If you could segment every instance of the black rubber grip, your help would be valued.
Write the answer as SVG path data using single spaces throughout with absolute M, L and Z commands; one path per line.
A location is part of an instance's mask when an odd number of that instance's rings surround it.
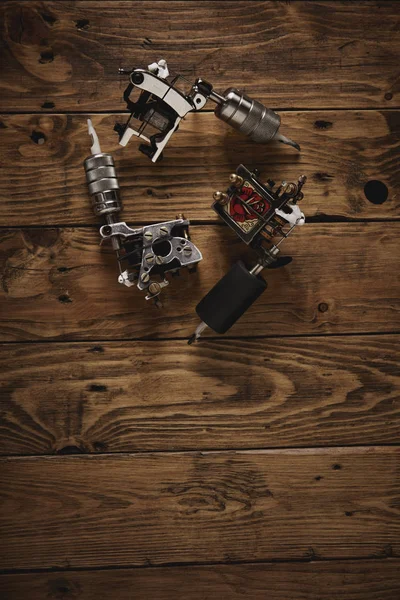
M 262 277 L 251 274 L 242 261 L 238 261 L 232 267 L 217 283 L 199 303 L 196 308 L 196 311 L 201 320 L 205 322 L 208 326 L 216 332 L 222 334 L 229 330 L 232 325 L 238 320 L 263 292 L 267 288 L 267 284 Z

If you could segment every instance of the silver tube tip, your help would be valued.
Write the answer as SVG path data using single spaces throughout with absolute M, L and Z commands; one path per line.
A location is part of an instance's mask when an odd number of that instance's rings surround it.
M 280 142 L 293 147 L 297 150 L 299 151 L 301 150 L 300 145 L 289 138 L 285 136 L 280 133 L 277 133 L 275 137 Z

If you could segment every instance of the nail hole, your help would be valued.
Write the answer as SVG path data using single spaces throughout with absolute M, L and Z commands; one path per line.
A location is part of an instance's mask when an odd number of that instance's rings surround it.
M 88 352 L 97 353 L 104 353 L 104 348 L 101 346 L 94 346 L 88 350 Z
M 55 103 L 53 102 L 44 102 L 41 107 L 41 108 L 46 109 L 51 109 L 55 108 Z
M 328 306 L 326 303 L 323 302 L 318 305 L 318 310 L 323 313 L 327 311 L 329 307 Z
M 321 481 L 319 480 L 323 479 L 323 476 L 319 475 L 318 474 L 315 478 L 316 481 Z
M 67 272 L 69 269 L 66 267 L 58 267 L 57 270 L 59 272 Z
M 89 23 L 90 23 L 88 19 L 81 19 L 76 21 L 75 22 L 75 27 L 79 30 L 87 30 L 89 27 Z
M 345 516 L 349 517 L 353 516 L 354 512 L 353 514 L 353 511 L 345 511 Z
M 46 136 L 41 132 L 37 131 L 33 131 L 30 137 L 31 140 L 35 143 L 39 145 L 40 145 L 44 144 L 46 140 Z
M 63 294 L 58 297 L 58 300 L 62 303 L 71 303 L 72 301 L 68 294 Z
M 384 95 L 385 100 L 389 101 L 392 100 L 393 96 L 393 94 L 389 92 L 385 93 L 385 97 Z
M 337 463 L 333 465 L 332 468 L 334 470 L 340 470 L 342 468 L 340 464 Z
M 378 180 L 371 180 L 366 183 L 364 187 L 364 192 L 367 199 L 372 203 L 377 205 L 382 204 L 387 200 L 388 194 L 388 189 L 386 185 L 382 182 Z
M 40 54 L 40 56 L 39 63 L 44 64 L 52 62 L 54 59 L 54 54 L 52 50 L 48 50 L 46 51 L 42 51 Z

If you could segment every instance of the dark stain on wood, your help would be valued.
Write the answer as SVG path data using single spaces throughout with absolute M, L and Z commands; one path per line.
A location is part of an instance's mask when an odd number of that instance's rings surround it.
M 106 386 L 102 384 L 91 384 L 89 388 L 91 390 L 89 391 L 99 392 L 103 392 L 107 391 L 107 386 Z
M 57 22 L 57 18 L 47 13 L 41 12 L 40 15 L 45 22 L 52 26 Z
M 314 123 L 315 128 L 322 130 L 324 130 L 332 128 L 333 124 L 331 121 L 323 120 L 316 120 Z
M 67 293 L 59 296 L 58 299 L 60 303 L 65 304 L 72 303 L 72 299 Z

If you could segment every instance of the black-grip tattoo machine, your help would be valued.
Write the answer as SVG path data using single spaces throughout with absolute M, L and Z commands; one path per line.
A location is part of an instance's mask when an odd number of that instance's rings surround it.
M 297 183 L 282 182 L 277 188 L 271 179 L 265 184 L 259 180 L 257 170 L 251 171 L 241 164 L 230 177 L 230 184 L 226 192 L 215 191 L 213 208 L 228 226 L 248 245 L 254 250 L 257 256 L 257 263 L 249 270 L 242 261 L 238 261 L 216 284 L 198 304 L 195 310 L 202 321 L 187 343 L 191 344 L 199 339 L 204 330 L 208 327 L 220 334 L 227 332 L 267 288 L 267 283 L 260 274 L 264 268 L 270 269 L 284 266 L 291 262 L 292 258 L 287 256 L 279 256 L 281 243 L 292 233 L 295 227 L 305 224 L 305 217 L 297 203 L 303 199 L 302 188 L 306 181 L 304 174 L 299 178 Z

